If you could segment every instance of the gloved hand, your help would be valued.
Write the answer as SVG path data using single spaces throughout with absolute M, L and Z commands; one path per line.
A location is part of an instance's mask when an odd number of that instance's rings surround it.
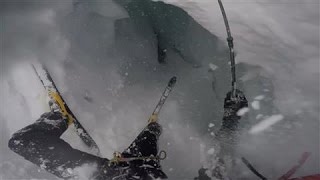
M 211 179 L 206 173 L 207 169 L 203 168 L 200 168 L 198 172 L 199 176 L 194 178 L 194 180 L 211 180 Z
M 236 88 L 235 97 L 232 97 L 232 93 L 231 91 L 227 93 L 224 103 L 225 114 L 227 111 L 230 114 L 236 113 L 241 109 L 247 107 L 248 107 L 248 102 L 243 92 L 237 89 Z

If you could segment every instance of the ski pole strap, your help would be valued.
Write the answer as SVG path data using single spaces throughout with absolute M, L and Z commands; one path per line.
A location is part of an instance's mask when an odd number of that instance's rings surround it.
M 122 157 L 121 153 L 119 152 L 114 152 L 114 157 L 110 160 L 109 165 L 109 166 L 119 164 L 121 162 L 128 162 L 136 160 L 164 160 L 167 156 L 166 151 L 162 150 L 161 150 L 157 156 L 151 156 L 153 155 L 149 156 L 145 157 L 146 156 L 138 157 L 132 157 L 128 158 Z

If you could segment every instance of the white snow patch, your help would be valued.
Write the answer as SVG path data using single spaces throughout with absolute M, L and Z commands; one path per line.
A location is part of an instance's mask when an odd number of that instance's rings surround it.
M 238 116 L 243 116 L 250 111 L 250 109 L 246 107 L 245 108 L 241 108 L 237 113 Z
M 77 134 L 78 133 L 82 135 L 86 135 L 82 133 L 84 133 L 83 129 L 79 128 L 75 130 L 77 130 Z
M 214 64 L 210 63 L 209 64 L 209 70 L 214 71 L 219 67 Z
M 20 141 L 18 140 L 14 140 L 14 144 L 16 145 L 20 144 Z
M 74 175 L 76 175 L 77 179 L 82 180 L 86 180 L 91 178 L 95 172 L 96 170 L 97 172 L 97 165 L 95 164 L 85 164 L 79 167 L 74 168 L 73 173 L 74 171 Z
M 62 166 L 59 166 L 55 169 L 59 171 L 64 171 L 64 165 L 60 165 Z
M 215 126 L 213 123 L 209 123 L 208 127 L 211 128 Z
M 61 124 L 61 120 L 51 120 L 46 118 L 42 120 L 44 121 L 43 122 L 51 125 L 57 128 L 59 127 L 59 124 Z
M 73 174 L 73 170 L 71 168 L 67 168 L 66 170 L 68 173 L 69 174 Z
M 252 71 L 254 72 L 249 71 L 251 72 L 246 72 L 246 74 L 245 74 L 241 77 L 239 79 L 244 82 L 251 80 L 255 78 L 256 78 L 257 74 L 257 72 Z
M 144 164 L 138 167 L 145 168 L 154 168 L 154 166 L 148 164 Z
M 253 109 L 258 110 L 260 109 L 260 102 L 255 100 L 255 101 L 252 102 L 251 105 L 253 108 Z
M 253 99 L 258 100 L 262 100 L 266 97 L 264 95 L 260 95 L 258 96 L 257 96 Z
M 263 115 L 262 114 L 258 114 L 256 117 L 256 119 L 259 119 L 263 117 Z
M 208 177 L 211 177 L 212 175 L 210 170 L 206 170 L 205 172 Z
M 50 160 L 46 160 L 42 158 L 40 158 L 41 164 L 39 165 L 41 169 L 46 169 L 47 168 L 46 163 L 50 162 L 48 161 Z
M 269 127 L 282 120 L 283 120 L 284 116 L 280 114 L 276 115 L 273 115 L 263 120 L 257 124 L 252 127 L 249 131 L 250 134 L 257 134 L 262 132 L 269 128 Z
M 212 148 L 208 150 L 207 153 L 207 154 L 212 155 L 214 154 L 215 150 L 216 149 Z

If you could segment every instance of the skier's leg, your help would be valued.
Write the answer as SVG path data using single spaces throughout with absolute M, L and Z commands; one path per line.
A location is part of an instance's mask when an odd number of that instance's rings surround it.
M 66 119 L 62 117 L 62 114 L 58 112 L 47 112 L 43 114 L 42 114 L 38 120 L 34 123 L 28 126 L 27 126 L 13 134 L 12 138 L 19 137 L 31 136 L 36 134 L 39 132 L 45 132 L 45 136 L 54 136 L 58 138 L 59 138 L 68 127 L 68 124 Z M 33 137 L 36 138 L 40 138 L 38 137 Z
M 122 154 L 123 157 L 156 157 L 158 153 L 158 147 L 157 142 L 161 133 L 162 128 L 161 127 L 158 123 L 154 122 L 150 123 L 149 123 L 147 127 L 143 130 L 133 142 Z M 138 160 L 130 162 L 129 163 L 131 167 L 135 167 L 135 172 L 132 172 L 131 175 L 138 176 L 142 178 L 143 179 L 148 179 L 157 178 L 166 179 L 167 177 L 165 173 L 161 170 L 161 168 L 159 160 L 153 159 L 148 159 L 144 160 Z
M 61 113 L 57 112 L 49 112 L 43 114 L 36 122 L 16 132 L 9 141 L 8 145 L 10 149 L 23 157 L 29 161 L 52 173 L 61 178 L 70 178 L 77 174 L 72 173 L 73 168 L 79 167 L 85 164 L 89 164 L 98 168 L 108 161 L 107 159 L 100 158 L 84 152 L 74 149 L 66 142 L 60 138 L 60 137 L 68 127 L 67 120 L 62 117 Z
M 149 123 L 145 129 L 144 127 L 144 129 L 131 144 L 122 154 L 125 156 L 136 157 L 143 157 L 156 156 L 158 152 L 157 142 L 162 130 L 161 126 L 158 123 L 154 122 L 153 123 Z
M 217 164 L 213 171 L 213 176 L 218 179 L 222 179 L 227 176 L 228 172 L 232 170 L 236 162 L 234 156 L 234 152 L 235 146 L 237 142 L 237 138 L 239 133 L 239 124 L 241 116 L 237 113 L 240 109 L 248 107 L 248 102 L 243 92 L 239 90 L 236 90 L 236 95 L 233 99 L 231 92 L 227 93 L 224 103 L 224 114 L 222 122 L 222 125 L 220 129 L 217 133 L 217 139 L 220 145 L 220 152 L 218 153 L 217 160 L 218 158 Z

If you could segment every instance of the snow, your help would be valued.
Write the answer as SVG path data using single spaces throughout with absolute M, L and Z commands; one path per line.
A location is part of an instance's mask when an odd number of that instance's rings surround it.
M 253 109 L 258 110 L 260 109 L 260 101 L 255 100 L 255 101 L 252 102 L 251 105 Z
M 276 114 L 278 115 L 273 115 L 263 120 L 257 124 L 252 127 L 249 131 L 250 134 L 257 134 L 261 133 L 269 128 L 273 125 L 277 123 L 282 120 L 283 120 L 284 116 L 280 114 Z
M 70 168 L 67 168 L 66 171 L 68 174 L 72 175 L 74 171 Z
M 77 133 L 78 133 L 82 135 L 85 135 L 83 129 L 79 128 L 76 129 Z
M 97 170 L 97 165 L 95 164 L 84 164 L 84 165 L 77 167 L 72 170 L 73 175 L 78 179 L 81 180 L 86 180 L 91 178 L 89 177 L 93 177 L 92 176 Z
M 214 154 L 215 150 L 214 148 L 210 148 L 207 152 L 207 154 L 212 155 Z
M 221 111 L 224 95 L 230 89 L 229 66 L 223 65 L 228 55 L 225 50 L 220 56 L 211 45 L 206 47 L 211 50 L 183 47 L 194 54 L 204 58 L 203 67 L 192 69 L 189 62 L 185 62 L 169 47 L 166 65 L 158 65 L 156 58 L 156 42 L 152 39 L 155 33 L 148 33 L 144 25 L 139 26 L 139 36 L 135 35 L 132 26 L 116 31 L 114 26 L 126 21 L 115 18 L 112 7 L 117 7 L 109 0 L 107 7 L 99 6 L 99 12 L 109 13 L 102 26 L 95 26 L 96 19 L 90 22 L 90 29 L 78 27 L 68 32 L 75 36 L 67 37 L 58 22 L 65 19 L 64 15 L 71 14 L 71 0 L 58 4 L 54 3 L 40 4 L 34 7 L 32 1 L 26 8 L 13 3 L 14 8 L 0 12 L 3 21 L 1 41 L 5 49 L 1 61 L 0 81 L 1 103 L 0 114 L 1 130 L 4 136 L 0 151 L 0 176 L 6 179 L 54 179 L 48 173 L 39 175 L 32 173 L 35 167 L 7 149 L 7 140 L 12 133 L 33 122 L 48 107 L 35 96 L 43 94 L 43 88 L 29 65 L 29 61 L 40 60 L 48 64 L 59 89 L 73 111 L 101 148 L 104 157 L 111 157 L 114 151 L 126 148 L 143 128 L 166 82 L 167 76 L 178 75 L 179 81 L 161 114 L 161 122 L 165 128 L 160 139 L 160 146 L 166 142 L 171 142 L 169 155 L 176 158 L 166 159 L 162 165 L 165 170 L 169 167 L 175 168 L 175 172 L 170 174 L 170 179 L 178 179 L 174 175 L 187 179 L 194 177 L 200 166 L 198 141 L 189 141 L 189 137 L 199 137 L 204 144 L 211 144 L 215 132 L 210 132 L 211 136 L 207 139 L 198 135 L 207 132 L 209 122 L 221 123 Z M 243 126 L 256 122 L 255 117 L 259 118 L 276 113 L 292 115 L 292 111 L 300 110 L 303 116 L 298 122 L 301 131 L 294 132 L 290 129 L 289 134 L 294 141 L 289 141 L 282 136 L 281 140 L 284 147 L 278 146 L 280 140 L 271 139 L 267 136 L 254 139 L 246 138 L 244 151 L 260 167 L 273 166 L 273 170 L 264 169 L 271 176 L 282 173 L 297 152 L 306 147 L 314 151 L 315 156 L 301 174 L 311 174 L 318 163 L 318 147 L 314 147 L 319 130 L 314 122 L 318 122 L 318 91 L 319 44 L 317 39 L 319 30 L 318 0 L 302 0 L 298 3 L 289 1 L 280 4 L 273 0 L 245 3 L 240 3 L 236 0 L 223 1 L 235 41 L 236 63 L 243 62 L 262 68 L 246 77 L 242 68 L 236 69 L 239 76 L 239 83 L 246 81 L 240 89 L 245 91 L 248 99 L 261 100 L 254 95 L 262 94 L 273 102 L 259 111 L 253 112 L 251 118 L 241 120 Z M 163 0 L 183 8 L 201 24 L 222 40 L 222 44 L 226 45 L 226 32 L 217 2 L 204 0 Z M 187 33 L 191 40 L 180 44 L 189 44 L 199 40 L 200 46 L 206 37 L 200 27 L 196 27 Z M 85 150 L 80 139 L 76 135 L 62 137 L 75 148 Z M 81 98 L 87 89 L 94 101 L 90 104 Z M 5 172 L 1 162 L 12 162 L 12 171 Z M 260 83 L 266 79 L 272 81 L 272 85 Z M 244 70 L 251 72 L 254 68 L 245 65 Z M 256 154 L 262 154 L 267 158 L 257 159 Z M 213 80 L 215 84 L 215 92 L 210 88 Z M 17 176 L 16 170 L 22 169 L 21 176 Z M 276 138 L 280 130 L 275 128 L 274 134 Z M 101 40 L 100 33 L 105 35 L 107 40 Z M 106 104 L 111 104 L 109 108 L 99 109 Z M 77 19 L 81 24 L 84 14 Z M 301 88 L 301 93 L 296 93 L 295 88 Z M 210 70 L 214 69 L 214 73 L 208 73 L 208 63 Z M 269 110 L 274 106 L 279 112 Z M 119 38 L 125 42 L 118 45 Z M 274 162 L 275 157 L 283 162 Z M 195 106 L 193 99 L 199 99 Z M 121 14 L 126 12 L 118 7 Z M 304 105 L 299 102 L 312 102 Z M 71 130 L 65 133 L 76 134 Z M 173 122 L 175 126 L 166 126 Z M 120 54 L 114 52 L 120 49 Z M 210 63 L 216 65 L 211 68 Z M 199 36 L 196 31 L 201 31 Z M 87 116 L 88 111 L 92 116 Z
M 238 116 L 243 116 L 250 111 L 250 109 L 246 107 L 245 108 L 241 108 L 237 113 Z
M 214 64 L 210 63 L 209 63 L 209 69 L 212 71 L 214 71 L 219 67 Z
M 60 127 L 58 125 L 62 123 L 63 123 L 64 120 L 60 119 L 62 120 L 52 120 L 45 118 L 44 117 L 43 122 L 51 125 L 55 127 Z
M 208 127 L 211 128 L 215 126 L 213 123 L 209 123 Z
M 263 117 L 263 114 L 258 114 L 256 117 L 256 119 L 259 119 Z
M 257 96 L 253 99 L 258 100 L 262 100 L 266 97 L 264 95 L 260 95 L 258 96 Z
M 46 163 L 50 162 L 49 161 L 49 160 L 41 158 L 40 159 L 41 162 L 40 167 L 42 169 L 46 169 L 47 168 Z
M 16 145 L 20 144 L 21 141 L 17 140 L 14 140 L 14 144 Z

